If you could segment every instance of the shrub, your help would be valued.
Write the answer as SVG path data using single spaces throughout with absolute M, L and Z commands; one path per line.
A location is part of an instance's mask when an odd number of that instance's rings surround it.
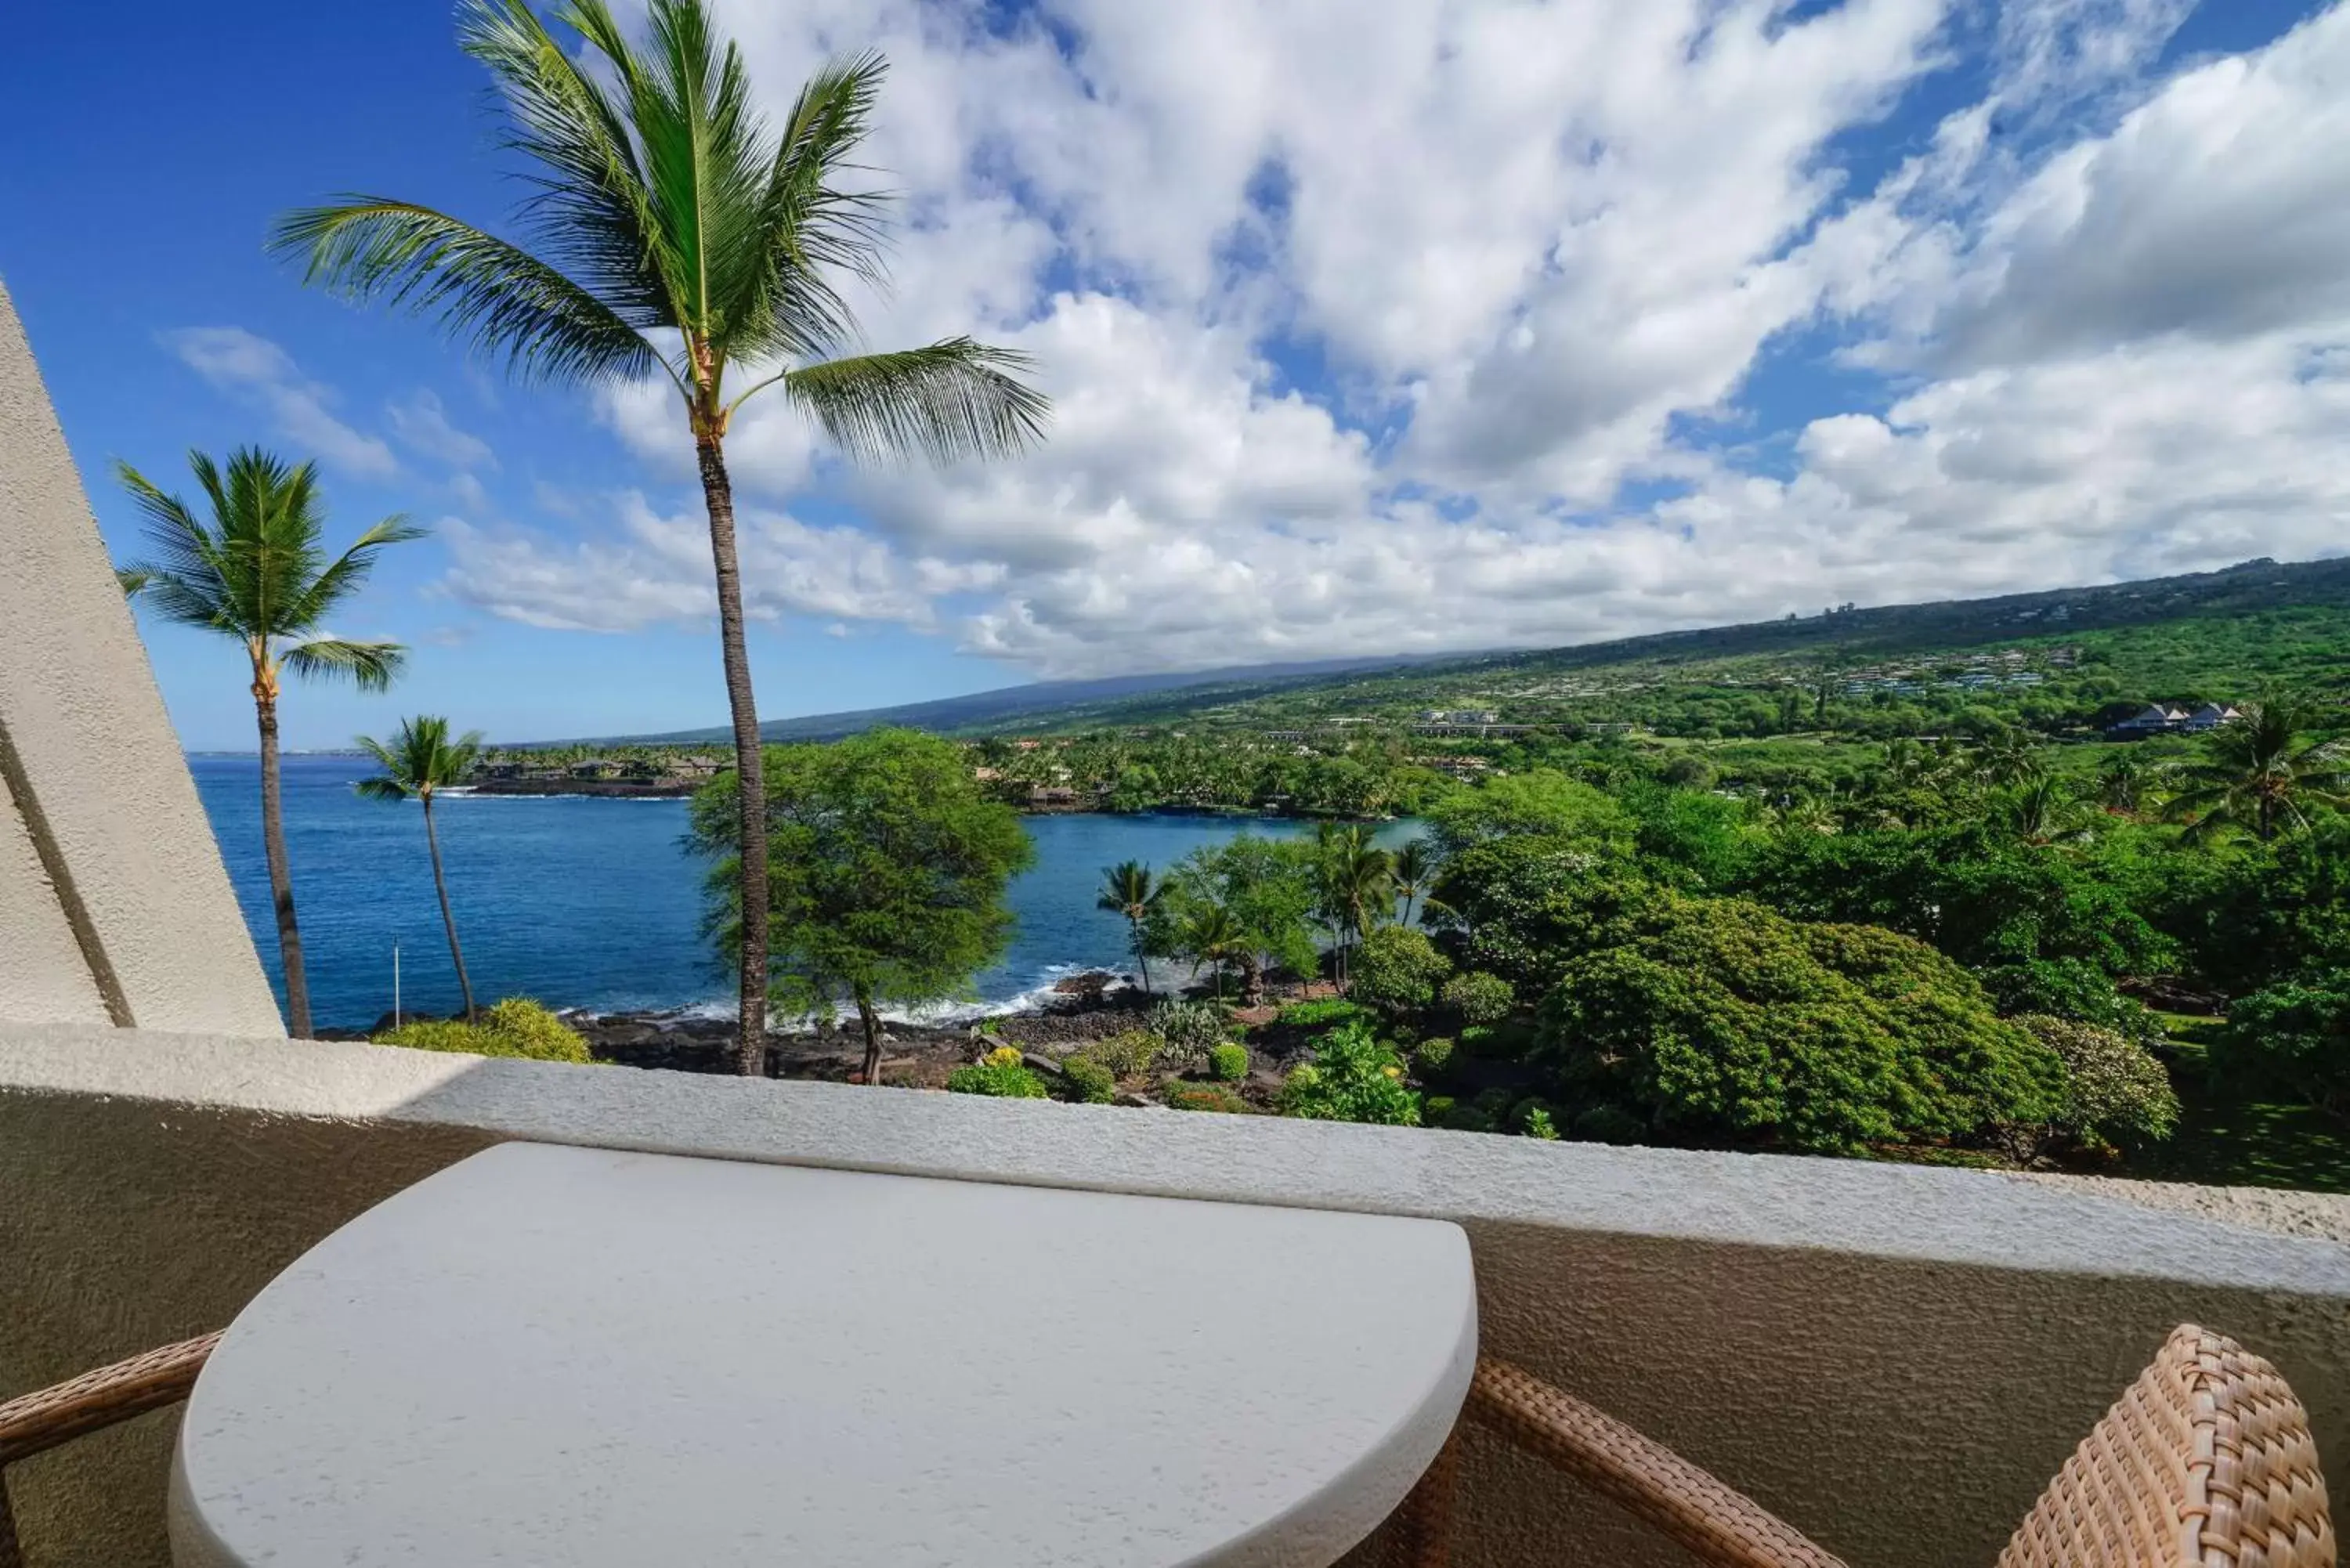
M 997 1061 L 1003 1052 L 992 1052 L 985 1061 L 959 1067 L 951 1072 L 946 1085 L 951 1092 L 1008 1098 L 1047 1098 L 1046 1088 L 1038 1075 L 1019 1062 L 1016 1051 L 1011 1063 Z
M 1162 1037 L 1145 1030 L 1130 1030 L 1095 1042 L 1088 1054 L 1118 1080 L 1144 1076 L 1154 1068 L 1166 1046 Z
M 1424 1119 L 1428 1125 L 1440 1127 L 1448 1126 L 1457 1108 L 1457 1099 L 1449 1096 L 1430 1096 L 1424 1098 L 1422 1109 Z
M 1522 1129 L 1523 1136 L 1539 1140 L 1556 1141 L 1561 1136 L 1549 1111 L 1537 1106 L 1528 1112 Z
M 1514 1004 L 1514 992 L 1508 981 L 1486 971 L 1473 971 L 1454 976 L 1443 985 L 1440 999 L 1467 1025 L 1477 1026 L 1492 1024 L 1506 1017 Z
M 1170 1108 L 1191 1111 L 1204 1111 L 1226 1114 L 1253 1114 L 1253 1107 L 1229 1088 L 1222 1085 L 1170 1083 L 1164 1091 L 1164 1103 Z
M 2142 1045 L 2112 1030 L 2056 1017 L 2027 1016 L 2017 1020 L 2054 1054 L 2065 1067 L 2065 1095 L 2054 1125 L 2088 1140 L 2127 1147 L 2162 1141 L 2175 1129 L 2181 1107 L 2166 1069 Z
M 585 1039 L 542 1004 L 527 998 L 504 998 L 480 1014 L 478 1023 L 469 1023 L 462 1020 L 412 1022 L 373 1037 L 376 1044 L 417 1049 L 582 1064 L 592 1060 Z
M 988 1052 L 983 1059 L 983 1064 L 997 1068 L 1019 1066 L 1023 1064 L 1024 1054 L 1015 1046 L 1005 1044 L 996 1046 Z
M 1454 1042 L 1449 1038 L 1436 1037 L 1420 1042 L 1412 1052 L 1414 1064 L 1423 1075 L 1440 1073 L 1450 1062 L 1454 1051 Z
M 1369 1023 L 1372 1016 L 1368 1009 L 1352 1001 L 1334 997 L 1298 1002 L 1281 1008 L 1274 1022 L 1284 1026 L 1299 1029 L 1315 1029 L 1334 1027 L 1355 1022 Z
M 1975 972 L 2002 1015 L 2048 1017 L 2094 1025 L 2148 1046 L 2159 1045 L 2165 1038 L 2161 1024 L 2143 1004 L 2119 993 L 2109 976 L 2095 965 L 2079 959 L 2040 960 L 1986 967 Z
M 1402 1082 L 1403 1065 L 1389 1047 L 1376 1039 L 1366 1026 L 1355 1022 L 1326 1036 L 1316 1043 L 1315 1062 L 1294 1068 L 1283 1084 L 1277 1104 L 1283 1115 L 1308 1118 L 1409 1126 L 1419 1125 L 1419 1099 Z
M 1589 1107 L 1575 1116 L 1573 1125 L 1575 1135 L 1579 1139 L 1618 1145 L 1633 1144 L 1641 1141 L 1648 1130 L 1647 1123 L 1640 1117 L 1617 1106 L 1602 1104 Z
M 1602 932 L 1602 946 L 1571 959 L 1543 1010 L 1539 1050 L 1583 1093 L 1690 1136 L 1762 1140 L 1816 1152 L 1847 1151 L 1874 1141 L 1972 1135 L 1991 1127 L 2050 1122 L 2063 1103 L 2064 1067 L 2030 1033 L 1995 1015 L 1978 984 L 1952 961 L 1920 942 L 1877 928 L 1794 922 L 1751 901 L 1664 896 L 1634 906 Z
M 1105 1104 L 1115 1100 L 1116 1077 L 1109 1068 L 1085 1054 L 1073 1054 L 1061 1062 L 1062 1074 L 1074 1097 L 1082 1103 Z
M 2307 1102 L 2333 1116 L 2350 1120 L 2350 970 L 2324 971 L 2260 990 L 2238 1001 L 2210 1047 L 2209 1060 L 2213 1077 L 2232 1089 L 2286 1095 Z
M 1351 1001 L 1388 1012 L 1404 1012 L 1429 1005 L 1451 967 L 1424 931 L 1405 926 L 1386 926 L 1369 932 L 1358 944 L 1350 961 L 1348 994 Z
M 1211 1068 L 1216 1079 L 1230 1083 L 1245 1080 L 1250 1069 L 1250 1057 L 1246 1047 L 1236 1043 L 1225 1042 L 1213 1045 L 1209 1054 Z
M 1165 999 L 1154 1005 L 1148 1015 L 1148 1028 L 1165 1044 L 1160 1060 L 1188 1067 L 1197 1065 L 1228 1033 L 1228 1018 L 1222 1006 L 1212 1002 Z

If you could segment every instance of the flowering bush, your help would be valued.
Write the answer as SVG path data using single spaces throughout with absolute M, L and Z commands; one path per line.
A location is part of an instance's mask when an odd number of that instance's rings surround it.
M 586 1041 L 541 1003 L 517 996 L 503 1000 L 481 1013 L 478 1022 L 419 1020 L 374 1036 L 374 1044 L 417 1049 L 583 1064 L 592 1061 Z
M 1419 1097 L 1402 1083 L 1404 1065 L 1388 1045 L 1376 1039 L 1366 1026 L 1355 1022 L 1324 1037 L 1316 1044 L 1315 1062 L 1294 1068 L 1284 1081 L 1277 1100 L 1281 1113 L 1296 1117 L 1407 1126 L 1420 1125 Z
M 1506 980 L 1485 971 L 1472 971 L 1451 977 L 1442 987 L 1440 1000 L 1467 1025 L 1486 1025 L 1506 1017 L 1514 1002 L 1513 990 Z
M 994 1049 L 980 1063 L 958 1067 L 949 1075 L 947 1085 L 950 1092 L 1010 1098 L 1047 1098 L 1046 1087 L 1037 1075 L 1024 1065 L 1019 1050 L 1009 1046 Z

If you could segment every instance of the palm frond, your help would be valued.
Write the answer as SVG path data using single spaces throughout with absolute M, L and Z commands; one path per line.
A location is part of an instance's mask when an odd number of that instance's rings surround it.
M 1041 441 L 1051 406 L 1046 396 L 1017 378 L 1033 364 L 1026 355 L 957 337 L 920 348 L 830 360 L 793 369 L 782 378 L 787 396 L 821 423 L 829 437 L 855 460 L 870 462 L 920 454 L 940 462 L 1017 454 Z
M 509 114 L 504 145 L 530 159 L 534 169 L 524 177 L 535 190 L 519 213 L 550 261 L 638 327 L 682 326 L 682 280 L 675 250 L 657 213 L 632 122 L 647 78 L 634 50 L 601 0 L 577 0 L 557 9 L 556 18 L 579 35 L 601 61 L 611 85 L 589 71 L 555 38 L 526 0 L 471 0 L 461 21 L 461 47 L 492 71 Z
M 370 574 L 377 556 L 388 545 L 426 538 L 430 530 L 398 514 L 381 520 L 360 535 L 339 557 L 316 574 L 286 618 L 296 628 L 321 624 Z
M 486 358 L 503 357 L 510 372 L 525 380 L 575 382 L 639 378 L 670 368 L 630 321 L 560 271 L 522 249 L 451 216 L 420 205 L 370 196 L 350 196 L 338 204 L 298 211 L 281 220 L 268 239 L 271 251 L 305 257 L 305 279 L 359 301 L 380 298 L 421 315 L 437 315 L 447 332 Z M 639 311 L 639 326 L 663 325 L 648 310 Z
M 322 636 L 285 647 L 279 653 L 286 669 L 306 678 L 351 680 L 363 691 L 384 691 L 405 664 L 407 649 L 390 641 L 361 641 Z
M 743 269 L 728 304 L 731 350 L 746 358 L 812 360 L 832 356 L 857 336 L 855 315 L 828 275 L 842 273 L 878 289 L 887 282 L 881 250 L 887 193 L 843 188 L 838 180 L 852 152 L 869 134 L 887 62 L 876 52 L 829 62 L 805 84 L 785 122 L 758 207 L 750 267 Z

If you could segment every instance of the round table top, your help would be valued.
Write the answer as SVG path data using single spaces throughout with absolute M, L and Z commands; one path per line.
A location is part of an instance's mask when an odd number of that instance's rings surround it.
M 1444 1442 L 1464 1397 L 1476 1353 L 1474 1292 L 1465 1236 L 1453 1225 L 1424 1220 L 517 1144 L 482 1152 L 396 1196 L 331 1235 L 265 1289 L 234 1322 L 196 1386 L 182 1424 L 172 1483 L 172 1543 L 182 1568 L 722 1565 L 954 1568 L 1333 1563 L 1389 1513 Z

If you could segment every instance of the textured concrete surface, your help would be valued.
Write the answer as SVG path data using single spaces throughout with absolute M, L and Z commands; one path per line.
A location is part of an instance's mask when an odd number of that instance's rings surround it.
M 0 768 L 17 826 L 78 947 L 78 980 L 53 974 L 53 953 L 28 982 L 0 962 L 0 1019 L 55 1017 L 59 993 L 92 985 L 115 1023 L 140 1027 L 283 1036 L 282 1024 L 67 446 L 8 296 L 0 287 Z M 41 927 L 21 909 L 27 886 L 0 837 L 0 933 Z M 234 653 L 224 654 L 222 679 L 238 680 Z
M 179 1568 L 332 1563 L 349 1568 L 441 1568 L 463 1563 L 575 1568 L 826 1563 L 833 1568 L 1277 1567 L 1334 1562 L 1381 1523 L 1444 1445 L 1466 1393 L 1476 1353 L 1474 1290 L 1467 1239 L 1454 1225 L 1393 1218 L 511 1143 L 473 1157 L 383 1203 L 315 1248 L 240 1313 L 185 1411 L 173 1483 L 172 1532 Z
M 49 877 L 7 784 L 6 769 L 0 767 L 0 1014 L 27 1023 L 107 1023 L 109 1016 Z
M 2286 1235 L 2301 1236 L 2350 1246 L 2350 1195 L 2265 1189 L 2230 1188 L 2038 1173 L 2019 1173 L 2010 1178 L 2090 1193 L 2101 1198 L 2169 1210 Z
M 1890 1568 L 1980 1568 L 2080 1437 L 2178 1321 L 2202 1321 L 2274 1358 L 2312 1408 L 2322 1453 L 2340 1476 L 2350 1454 L 2350 1248 L 1999 1175 L 1834 1161 L 1536 1144 L 1528 1140 L 504 1062 L 317 1044 L 245 1042 L 50 1027 L 0 1032 L 0 1395 L 223 1322 L 306 1247 L 375 1200 L 484 1145 L 513 1138 L 785 1163 L 1455 1219 L 1472 1241 L 1484 1345 L 1601 1404 L 1748 1490 L 1854 1563 Z M 34 1568 L 158 1565 L 170 1417 L 27 1466 L 22 1491 Z M 1555 1563 L 1569 1541 L 1594 1561 L 1665 1563 L 1672 1554 L 1524 1461 L 1474 1436 L 1466 1444 L 1462 1564 Z

